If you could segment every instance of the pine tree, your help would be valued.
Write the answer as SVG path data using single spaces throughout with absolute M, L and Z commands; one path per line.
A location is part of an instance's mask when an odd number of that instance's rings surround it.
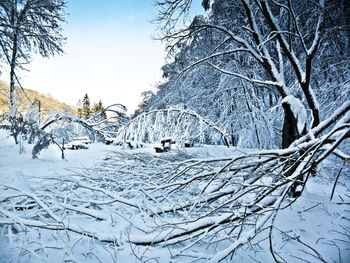
M 91 113 L 90 104 L 90 100 L 87 93 L 86 93 L 83 99 L 82 112 L 82 117 L 86 118 L 89 117 L 90 113 Z
M 104 109 L 101 99 L 98 104 L 101 111 Z M 101 118 L 107 119 L 107 116 L 105 111 L 103 111 L 101 115 L 103 117 Z
M 101 112 L 104 108 L 101 99 L 96 105 L 96 102 L 92 108 L 92 112 L 96 114 L 97 113 Z M 101 115 L 103 119 L 106 119 L 107 117 L 105 112 L 102 112 Z

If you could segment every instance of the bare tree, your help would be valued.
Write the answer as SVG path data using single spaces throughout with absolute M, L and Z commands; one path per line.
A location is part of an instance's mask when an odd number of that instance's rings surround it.
M 57 113 L 51 116 L 44 120 L 40 126 L 36 125 L 35 127 L 29 127 L 29 129 L 38 139 L 32 151 L 32 156 L 34 159 L 37 158 L 41 151 L 46 148 L 53 143 L 57 145 L 62 152 L 62 159 L 64 159 L 64 152 L 63 154 L 64 147 L 59 145 L 56 141 L 53 134 L 54 129 L 48 132 L 49 128 L 60 122 L 75 123 L 79 125 L 89 132 L 93 138 L 93 140 L 104 141 L 106 137 L 112 136 L 116 134 L 115 129 L 115 121 L 117 121 L 120 126 L 120 122 L 126 121 L 123 118 L 127 109 L 124 105 L 120 104 L 113 104 L 95 113 L 91 113 L 88 118 L 79 118 L 74 115 L 63 113 Z M 105 113 L 112 113 L 116 115 L 108 118 L 104 118 L 108 115 Z
M 23 69 L 25 65 L 29 63 L 31 58 L 31 53 L 38 53 L 44 57 L 56 54 L 63 53 L 62 46 L 64 39 L 61 33 L 61 24 L 64 20 L 64 16 L 65 0 L 2 0 L 0 3 L 0 30 L 1 34 L 0 41 L 0 46 L 10 69 L 10 105 L 11 117 L 14 118 L 16 114 L 15 103 L 15 86 L 18 81 L 17 74 L 18 69 Z

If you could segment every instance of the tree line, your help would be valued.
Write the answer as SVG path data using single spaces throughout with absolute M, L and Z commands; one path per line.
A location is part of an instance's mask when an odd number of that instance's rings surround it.
M 77 114 L 79 118 L 89 118 L 91 114 L 96 114 L 101 112 L 101 115 L 103 119 L 106 119 L 107 117 L 106 112 L 102 110 L 104 109 L 101 99 L 98 103 L 94 103 L 91 107 L 90 99 L 87 93 L 86 93 L 81 101 L 80 98 L 77 104 Z

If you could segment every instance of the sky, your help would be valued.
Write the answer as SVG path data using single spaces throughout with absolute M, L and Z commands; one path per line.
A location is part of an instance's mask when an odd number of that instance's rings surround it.
M 42 58 L 38 56 L 34 56 L 31 64 L 27 67 L 29 71 L 20 74 L 22 84 L 24 88 L 33 89 L 52 96 L 63 102 L 76 106 L 78 101 L 87 93 L 92 103 L 101 100 L 104 106 L 116 103 L 124 104 L 129 109 L 129 114 L 135 110 L 140 102 L 142 91 L 155 90 L 155 85 L 162 80 L 161 68 L 165 63 L 165 51 L 164 46 L 160 41 L 156 41 L 152 38 L 156 33 L 156 26 L 151 22 L 157 15 L 153 0 L 69 0 L 67 6 L 67 20 L 63 27 L 63 35 L 68 38 L 63 48 L 65 53 L 48 58 Z M 0 77 L 6 81 L 6 75 Z

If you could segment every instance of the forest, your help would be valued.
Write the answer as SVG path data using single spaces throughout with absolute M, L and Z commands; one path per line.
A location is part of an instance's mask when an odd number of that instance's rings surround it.
M 0 77 L 9 81 L 0 90 L 4 98 L 1 102 L 7 106 L 0 114 L 0 255 L 3 262 L 345 262 L 350 259 L 350 195 L 350 3 L 345 0 L 201 0 L 202 13 L 193 15 L 193 0 L 158 0 L 153 4 L 158 13 L 153 22 L 156 26 L 157 38 L 167 50 L 166 64 L 161 68 L 163 77 L 154 90 L 144 91 L 138 109 L 130 116 L 122 100 L 106 106 L 100 101 L 93 104 L 86 93 L 77 106 L 43 113 L 39 99 L 27 95 L 21 83 L 21 73 L 29 68 L 32 57 L 37 54 L 46 57 L 64 53 L 64 23 L 66 19 L 66 0 L 0 0 Z

